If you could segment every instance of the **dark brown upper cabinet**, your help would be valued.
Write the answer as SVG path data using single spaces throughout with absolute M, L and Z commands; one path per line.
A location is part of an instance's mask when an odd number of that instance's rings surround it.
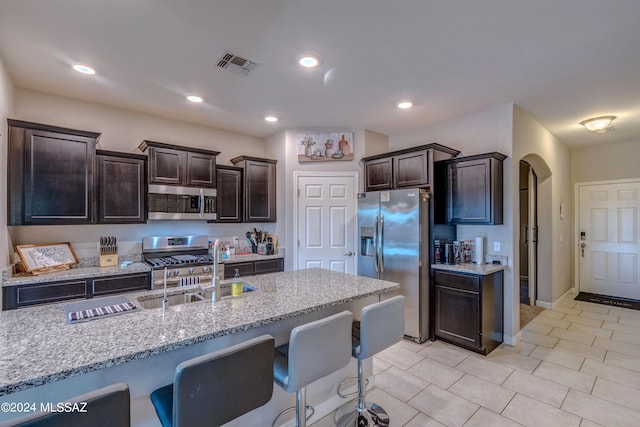
M 276 222 L 276 160 L 244 156 L 240 156 L 230 160 L 233 164 L 243 168 L 244 192 L 244 222 Z
M 503 170 L 502 161 L 507 157 L 499 152 L 484 154 L 453 159 L 446 162 L 447 178 L 446 182 L 447 192 L 447 224 L 485 224 L 494 225 L 503 223 Z
M 94 180 L 96 159 L 96 144 L 100 133 L 88 132 L 9 119 L 8 188 L 8 225 L 45 224 L 83 224 L 95 222 L 96 201 Z
M 393 188 L 393 157 L 386 157 L 384 158 L 371 160 L 365 162 L 365 171 L 366 191 L 387 190 Z
M 148 149 L 148 184 L 185 186 L 207 188 L 216 188 L 216 157 L 220 152 L 179 146 L 146 140 L 140 144 L 139 149 L 144 152 Z
M 147 218 L 146 201 L 146 178 L 147 174 L 146 167 L 147 160 L 146 156 L 97 150 L 98 190 L 98 223 L 145 223 Z
M 216 169 L 217 179 L 217 222 L 243 222 L 243 169 L 236 167 L 218 165 Z
M 457 155 L 459 151 L 434 143 L 363 158 L 365 179 L 365 191 L 374 191 L 427 186 L 431 183 L 433 161 L 447 159 Z
M 430 167 L 429 156 L 430 150 L 422 150 L 418 151 L 393 156 L 394 170 L 394 188 L 417 187 L 427 185 L 430 183 L 429 176 Z

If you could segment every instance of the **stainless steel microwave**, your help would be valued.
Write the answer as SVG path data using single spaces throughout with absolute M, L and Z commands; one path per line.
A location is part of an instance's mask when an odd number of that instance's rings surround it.
M 148 190 L 148 207 L 149 211 L 148 216 L 148 220 L 216 220 L 216 189 L 185 187 L 162 185 L 149 185 Z

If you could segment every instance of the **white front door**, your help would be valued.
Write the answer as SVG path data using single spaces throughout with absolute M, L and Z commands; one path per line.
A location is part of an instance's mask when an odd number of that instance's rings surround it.
M 633 299 L 640 299 L 640 286 L 639 282 L 640 270 L 639 255 L 640 231 L 640 219 L 638 215 L 640 208 L 640 182 L 622 182 L 585 185 L 579 186 L 578 195 L 578 233 L 579 291 Z
M 298 269 L 318 267 L 348 273 L 355 274 L 355 244 L 356 174 L 332 174 L 328 173 L 323 175 L 301 174 L 296 176 L 297 192 L 297 254 L 296 265 Z

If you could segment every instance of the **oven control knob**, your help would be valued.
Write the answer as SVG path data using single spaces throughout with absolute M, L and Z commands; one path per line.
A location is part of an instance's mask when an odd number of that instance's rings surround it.
M 189 274 L 193 274 L 194 270 L 194 268 L 189 268 L 188 271 Z
M 202 269 L 203 272 L 207 272 L 208 271 L 208 267 L 207 266 L 203 266 Z

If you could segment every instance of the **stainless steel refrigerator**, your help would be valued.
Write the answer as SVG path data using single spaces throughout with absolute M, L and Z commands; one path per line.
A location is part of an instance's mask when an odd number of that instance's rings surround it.
M 429 238 L 429 195 L 425 190 L 415 189 L 394 190 L 360 193 L 358 197 L 358 225 L 359 229 L 358 274 L 363 276 L 382 279 L 400 283 L 400 289 L 398 293 L 405 296 L 405 335 L 418 342 L 424 341 L 430 337 L 429 312 L 430 300 L 429 279 L 430 271 L 429 254 L 431 245 Z

